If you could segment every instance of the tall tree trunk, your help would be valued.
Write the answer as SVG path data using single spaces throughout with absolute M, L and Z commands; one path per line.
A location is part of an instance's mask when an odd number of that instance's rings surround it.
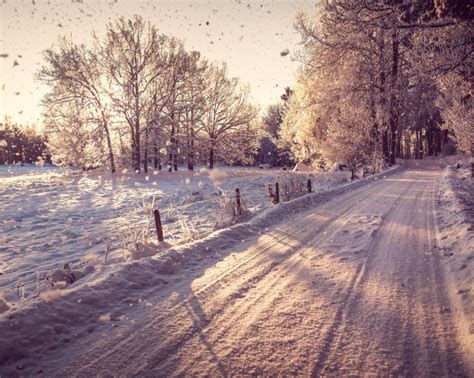
M 175 172 L 179 171 L 178 170 L 178 156 L 177 152 L 174 153 L 173 158 L 173 167 Z M 178 149 L 174 150 L 176 151 Z
M 140 173 L 141 169 L 140 164 L 140 154 L 141 156 L 140 141 L 139 124 L 140 123 L 136 122 L 135 129 L 135 138 L 134 165 L 134 169 L 136 173 Z
M 390 127 L 391 137 L 390 160 L 390 164 L 395 164 L 396 160 L 396 155 L 398 136 L 397 138 L 398 124 L 397 99 L 398 66 L 399 56 L 398 41 L 397 30 L 398 29 L 394 28 L 392 34 L 392 58 L 391 81 L 390 106 Z
M 427 142 L 428 148 L 428 155 L 430 156 L 434 155 L 434 139 L 433 132 L 432 128 L 428 128 L 426 131 Z
M 214 146 L 212 142 L 211 144 L 209 154 L 209 169 L 213 169 L 214 167 Z
M 372 165 L 374 173 L 376 173 L 379 157 L 380 159 L 380 142 L 379 127 L 377 119 L 377 115 L 375 93 L 375 86 L 373 82 L 370 88 L 370 107 L 371 125 L 372 123 L 371 132 L 371 147 L 373 152 L 372 157 Z M 376 78 L 372 75 L 372 81 L 375 82 Z
M 135 130 L 135 126 L 133 123 L 131 126 L 130 124 L 131 132 L 131 163 L 134 170 L 135 172 L 137 169 L 136 164 L 137 160 L 136 153 L 137 149 L 136 145 L 137 141 L 137 135 Z
M 158 145 L 158 134 L 156 126 L 154 129 L 154 136 L 153 140 L 154 148 L 154 167 L 155 169 L 159 167 L 160 171 L 161 169 L 161 158 L 159 154 Z
M 144 159 L 143 164 L 145 174 L 146 173 L 148 173 L 148 129 L 146 129 L 145 134 L 145 140 L 144 155 Z
M 112 145 L 110 134 L 107 122 L 103 117 L 103 125 L 104 131 L 106 135 L 108 149 L 110 165 L 111 167 L 111 173 L 115 173 L 116 169 L 115 164 L 115 160 Z
M 419 155 L 420 159 L 422 159 L 424 158 L 424 154 L 423 133 L 423 129 L 420 129 L 419 132 L 420 137 L 419 138 L 419 149 L 420 147 Z
M 177 130 L 176 132 L 175 122 L 174 124 L 175 117 L 174 110 L 171 114 L 171 119 L 172 124 L 171 126 L 170 141 L 170 145 L 169 166 L 169 172 L 172 172 L 174 167 L 176 172 L 177 171 L 176 150 L 176 139 L 175 141 Z
M 379 29 L 380 34 L 379 45 L 379 81 L 380 103 L 380 125 L 382 133 L 382 151 L 383 157 L 385 161 L 389 161 L 389 151 L 387 130 L 386 117 L 385 115 L 387 110 L 386 107 L 386 87 L 385 46 L 385 38 L 384 27 Z
M 447 130 L 443 130 L 442 133 L 442 141 L 443 145 L 448 143 L 449 139 L 449 131 Z
M 193 171 L 194 169 L 194 142 L 192 138 L 188 141 L 187 162 L 188 170 Z
M 140 173 L 141 146 L 140 145 L 140 105 L 139 94 L 138 81 L 137 74 L 135 74 L 134 81 L 134 88 L 135 106 L 134 110 L 135 124 L 135 155 L 134 168 L 136 173 Z
M 384 161 L 390 163 L 391 159 L 390 161 L 389 143 L 389 139 L 388 130 L 385 129 L 382 134 L 382 149 L 383 153 Z
M 415 134 L 414 151 L 414 158 L 417 159 L 419 158 L 419 141 L 418 130 L 415 130 Z
M 406 159 L 411 159 L 410 150 L 410 142 L 411 144 L 410 137 L 410 132 L 411 131 L 407 130 L 402 134 L 404 135 L 403 142 L 403 147 L 405 158 Z
M 125 148 L 123 142 L 123 136 L 119 128 L 118 132 L 119 136 L 120 148 L 122 164 L 124 166 L 126 165 L 125 156 Z
M 402 148 L 402 130 L 400 126 L 400 124 L 398 124 L 397 131 L 397 144 L 396 153 L 396 157 L 401 158 L 402 156 L 403 151 Z
M 177 131 L 175 131 L 172 141 L 173 160 L 173 168 L 176 173 L 178 170 L 178 150 L 179 152 L 178 142 Z
M 407 131 L 407 159 L 411 159 L 413 158 L 412 153 L 412 147 L 411 132 L 409 131 Z
M 438 155 L 441 151 L 441 132 L 438 127 L 437 129 L 436 127 L 434 134 L 434 140 L 435 156 L 439 156 Z
M 170 150 L 168 157 L 168 171 L 171 172 L 172 172 L 172 167 L 173 155 L 171 151 Z

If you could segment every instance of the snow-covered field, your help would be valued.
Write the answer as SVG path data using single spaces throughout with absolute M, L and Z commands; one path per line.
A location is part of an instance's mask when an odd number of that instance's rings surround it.
M 66 263 L 72 268 L 94 265 L 88 272 L 103 269 L 107 243 L 111 243 L 108 263 L 130 259 L 130 255 L 123 249 L 121 237 L 130 233 L 141 231 L 150 219 L 149 212 L 153 201 L 161 213 L 166 243 L 178 245 L 204 237 L 216 229 L 229 225 L 232 221 L 227 211 L 222 209 L 223 193 L 233 199 L 235 188 L 239 188 L 250 213 L 245 219 L 254 216 L 272 205 L 268 199 L 266 185 L 275 182 L 283 172 L 279 170 L 262 170 L 254 168 L 236 168 L 224 167 L 211 171 L 203 168 L 193 172 L 183 170 L 176 173 L 152 171 L 147 174 L 131 174 L 125 170 L 112 176 L 105 172 L 64 172 L 59 168 L 51 166 L 38 167 L 29 166 L 0 167 L 0 293 L 10 301 L 14 301 L 45 288 L 41 284 L 58 269 L 62 270 Z M 322 191 L 347 182 L 347 173 L 311 173 L 314 191 Z M 290 173 L 304 179 L 308 176 L 303 173 Z M 153 226 L 149 240 L 156 240 Z M 83 273 L 76 273 L 76 279 Z

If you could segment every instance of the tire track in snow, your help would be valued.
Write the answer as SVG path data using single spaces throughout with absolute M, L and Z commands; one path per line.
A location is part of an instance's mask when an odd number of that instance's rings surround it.
M 382 217 L 382 222 L 379 227 L 374 238 L 371 240 L 366 257 L 358 266 L 347 288 L 347 291 L 341 305 L 336 313 L 334 321 L 329 331 L 324 339 L 322 350 L 312 370 L 312 376 L 319 376 L 325 366 L 326 362 L 331 356 L 333 354 L 334 344 L 341 341 L 336 339 L 340 337 L 339 330 L 342 327 L 347 315 L 347 309 L 350 305 L 358 286 L 363 285 L 365 279 L 367 274 L 367 264 L 372 255 L 379 236 L 379 231 L 384 225 L 393 212 L 400 208 L 397 206 L 413 185 L 413 184 L 398 195 L 397 199 L 393 203 L 387 212 Z
M 433 192 L 428 188 L 434 185 L 434 179 L 416 182 L 414 199 L 410 197 L 413 185 L 407 190 L 396 208 L 387 215 L 372 244 L 371 252 L 372 258 L 366 261 L 362 271 L 340 313 L 340 320 L 325 345 L 326 349 L 313 369 L 313 375 L 334 374 L 350 375 L 359 373 L 372 374 L 383 371 L 391 375 L 416 375 L 466 376 L 460 361 L 453 332 L 454 327 L 449 311 L 443 312 L 444 306 L 447 302 L 439 257 L 433 247 Z M 398 239 L 397 234 L 404 219 L 408 225 L 402 239 Z

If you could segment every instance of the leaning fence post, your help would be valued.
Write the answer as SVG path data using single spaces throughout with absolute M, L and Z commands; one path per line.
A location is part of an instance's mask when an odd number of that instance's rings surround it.
M 275 187 L 275 202 L 277 205 L 280 201 L 280 199 L 279 184 L 280 183 L 276 182 Z
M 308 193 L 311 193 L 312 191 L 312 183 L 310 177 L 307 182 L 307 185 Z
M 237 188 L 235 189 L 236 195 L 236 202 L 237 212 L 238 214 L 242 214 L 242 210 L 241 201 L 240 191 L 239 188 Z
M 161 242 L 164 240 L 163 236 L 163 232 L 162 227 L 160 213 L 158 209 L 156 209 L 153 211 L 154 215 L 155 223 L 158 241 Z

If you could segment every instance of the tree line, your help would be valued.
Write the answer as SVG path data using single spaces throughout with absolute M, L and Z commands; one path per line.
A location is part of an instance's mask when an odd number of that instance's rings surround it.
M 332 0 L 319 2 L 316 15 L 300 13 L 295 24 L 302 37 L 303 48 L 298 58 L 302 64 L 297 84 L 288 100 L 278 130 L 279 147 L 288 149 L 296 160 L 309 162 L 326 168 L 330 163 L 344 161 L 352 167 L 360 163 L 373 165 L 375 170 L 386 164 L 394 164 L 397 158 L 421 158 L 425 155 L 436 155 L 453 143 L 468 156 L 474 155 L 474 137 L 472 101 L 473 33 L 473 8 L 466 2 L 456 0 L 418 1 L 379 0 L 373 1 L 347 0 Z M 266 118 L 272 118 L 269 111 Z
M 147 171 L 150 164 L 159 169 L 166 163 L 169 170 L 177 170 L 180 163 L 185 163 L 191 171 L 196 163 L 206 162 L 211 169 L 217 160 L 229 163 L 249 164 L 258 148 L 258 109 L 250 102 L 249 87 L 241 84 L 238 79 L 230 77 L 225 64 L 208 62 L 198 51 L 187 51 L 179 39 L 159 33 L 155 26 L 137 16 L 131 20 L 122 18 L 107 25 L 105 37 L 101 38 L 93 33 L 91 46 L 75 43 L 66 37 L 44 53 L 45 63 L 37 74 L 37 79 L 49 85 L 49 91 L 42 101 L 48 145 L 54 161 L 61 164 L 90 168 L 106 163 L 114 173 L 119 165 L 132 165 L 136 172 Z
M 148 171 L 149 164 L 159 168 L 166 163 L 169 170 L 177 170 L 178 164 L 186 164 L 191 171 L 196 163 L 207 163 L 211 169 L 217 161 L 243 165 L 254 161 L 287 167 L 299 160 L 325 170 L 334 163 L 343 161 L 352 168 L 362 164 L 372 166 L 374 171 L 395 163 L 397 158 L 421 158 L 457 149 L 470 156 L 474 156 L 474 140 L 471 79 L 473 62 L 472 29 L 473 10 L 462 0 L 411 1 L 393 0 L 332 0 L 318 2 L 316 14 L 300 13 L 294 23 L 302 38 L 302 48 L 297 58 L 301 63 L 297 84 L 292 89 L 286 88 L 280 102 L 269 107 L 260 121 L 257 108 L 250 101 L 249 88 L 228 75 L 226 64 L 209 62 L 197 51 L 186 51 L 181 40 L 159 33 L 155 27 L 138 16 L 131 20 L 121 19 L 108 25 L 103 39 L 93 34 L 90 46 L 76 44 L 66 38 L 44 53 L 45 63 L 36 77 L 51 88 L 43 101 L 48 146 L 55 162 L 86 168 L 108 163 L 113 173 L 118 165 L 132 165 L 135 171 Z
M 13 122 L 10 118 L 6 117 L 1 123 L 0 121 L 0 164 L 33 163 L 41 164 L 50 162 L 50 157 L 47 151 L 46 140 L 43 134 L 39 132 L 33 127 L 24 126 Z

